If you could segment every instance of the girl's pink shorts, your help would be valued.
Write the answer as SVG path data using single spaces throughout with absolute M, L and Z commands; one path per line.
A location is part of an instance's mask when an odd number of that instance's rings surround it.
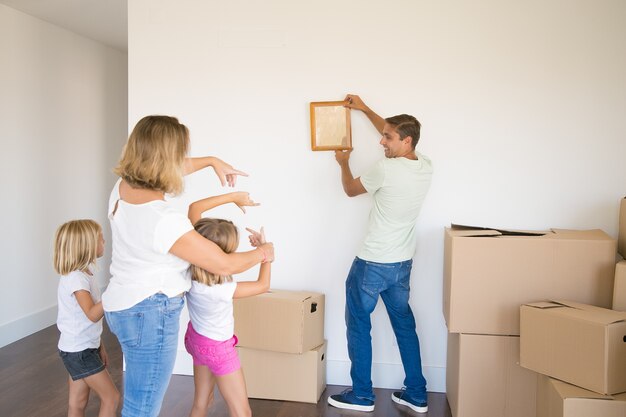
M 234 334 L 232 338 L 225 341 L 217 341 L 206 337 L 196 332 L 193 328 L 191 322 L 189 322 L 185 337 L 185 346 L 187 351 L 193 358 L 194 365 L 198 365 L 207 366 L 212 373 L 219 376 L 228 374 L 237 370 L 241 367 L 238 355 L 235 346 L 239 340 Z

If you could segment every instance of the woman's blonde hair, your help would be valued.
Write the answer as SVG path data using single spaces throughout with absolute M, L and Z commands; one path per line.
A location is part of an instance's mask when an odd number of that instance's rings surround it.
M 202 218 L 196 222 L 194 226 L 196 231 L 206 238 L 217 244 L 225 253 L 232 253 L 238 248 L 238 232 L 236 226 L 230 221 L 222 219 L 208 218 Z M 212 273 L 193 265 L 190 267 L 193 280 L 209 286 L 221 284 L 228 282 L 232 282 L 232 276 L 223 276 Z
M 56 272 L 61 275 L 66 275 L 73 271 L 88 271 L 90 265 L 95 264 L 98 254 L 98 247 L 99 237 L 102 232 L 101 226 L 95 221 L 88 219 L 68 221 L 57 229 L 55 236 L 53 261 Z
M 189 132 L 186 126 L 180 123 L 176 117 L 153 115 L 142 118 L 135 126 L 122 152 L 122 156 L 114 172 L 133 187 L 160 191 L 173 194 L 180 194 L 183 189 L 184 162 L 189 148 Z

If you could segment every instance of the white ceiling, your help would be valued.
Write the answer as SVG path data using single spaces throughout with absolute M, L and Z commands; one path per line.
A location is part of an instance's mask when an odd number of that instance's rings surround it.
M 71 31 L 119 50 L 126 52 L 128 48 L 127 11 L 127 0 L 0 0 L 2 4 Z

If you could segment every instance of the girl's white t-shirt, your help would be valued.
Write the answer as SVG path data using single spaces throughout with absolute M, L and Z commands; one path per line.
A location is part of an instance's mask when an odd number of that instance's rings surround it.
M 109 284 L 102 297 L 104 311 L 118 311 L 130 308 L 150 296 L 160 292 L 171 298 L 190 289 L 191 280 L 188 270 L 189 263 L 169 253 L 170 249 L 175 242 L 186 233 L 194 229 L 187 216 L 177 210 L 166 200 L 157 200 L 142 204 L 130 204 L 120 199 L 119 192 L 120 179 L 113 188 L 110 196 L 108 213 L 112 231 L 112 260 L 110 269 L 111 277 Z
M 204 336 L 217 341 L 224 341 L 233 337 L 234 331 L 233 297 L 237 284 L 236 282 L 231 282 L 209 286 L 192 280 L 192 285 L 190 290 L 186 295 L 188 308 L 191 322 L 193 327 L 196 332 Z
M 94 349 L 100 347 L 100 339 L 102 331 L 102 319 L 94 323 L 86 315 L 80 306 L 74 294 L 76 291 L 84 290 L 89 292 L 94 303 L 100 302 L 100 291 L 93 277 L 81 271 L 74 271 L 59 278 L 58 293 L 58 305 L 57 326 L 60 332 L 60 336 L 58 344 L 58 349 L 65 352 L 78 352 L 88 349 Z

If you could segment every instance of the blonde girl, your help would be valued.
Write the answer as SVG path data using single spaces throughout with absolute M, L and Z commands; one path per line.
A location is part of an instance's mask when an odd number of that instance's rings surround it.
M 247 175 L 215 157 L 188 158 L 189 134 L 188 128 L 173 117 L 153 115 L 142 118 L 135 126 L 124 148 L 119 164 L 114 171 L 121 177 L 111 191 L 108 210 L 111 227 L 113 247 L 110 282 L 102 298 L 106 318 L 109 326 L 120 342 L 126 364 L 122 417 L 154 417 L 158 416 L 174 365 L 178 344 L 179 318 L 184 302 L 183 295 L 191 286 L 188 270 L 190 263 L 217 274 L 228 275 L 244 271 L 259 263 L 274 251 L 272 244 L 267 243 L 252 251 L 228 254 L 195 231 L 189 219 L 170 202 L 169 196 L 182 193 L 183 187 L 183 176 L 206 167 L 214 169 L 222 184 L 234 185 L 238 175 Z
M 60 226 L 56 233 L 54 245 L 54 269 L 60 275 L 58 289 L 58 309 L 57 326 L 60 332 L 58 347 L 60 356 L 69 374 L 69 398 L 68 417 L 83 417 L 92 388 L 100 398 L 100 405 L 99 417 L 115 416 L 119 401 L 120 395 L 107 370 L 108 360 L 105 348 L 101 341 L 103 309 L 100 300 L 100 292 L 91 269 L 104 252 L 104 241 L 100 225 L 92 220 L 73 220 Z
M 213 273 L 194 265 L 191 266 L 192 286 L 187 296 L 190 319 L 185 337 L 186 350 L 193 356 L 194 370 L 194 401 L 190 417 L 205 417 L 212 402 L 214 387 L 216 383 L 228 407 L 231 417 L 251 416 L 244 377 L 236 350 L 237 338 L 234 334 L 233 299 L 253 296 L 269 290 L 271 276 L 270 263 L 273 259 L 273 255 L 261 264 L 257 281 L 249 282 L 234 282 L 231 275 Z M 225 253 L 232 253 L 237 249 L 239 242 L 237 228 L 232 222 L 224 219 L 198 218 L 201 212 L 222 203 L 230 200 L 243 209 L 242 205 L 257 205 L 251 201 L 246 193 L 232 193 L 228 195 L 210 198 L 193 204 L 190 208 L 189 215 L 197 232 L 220 247 Z M 254 247 L 261 245 L 265 242 L 262 230 L 258 233 L 249 229 L 252 234 L 250 240 Z

